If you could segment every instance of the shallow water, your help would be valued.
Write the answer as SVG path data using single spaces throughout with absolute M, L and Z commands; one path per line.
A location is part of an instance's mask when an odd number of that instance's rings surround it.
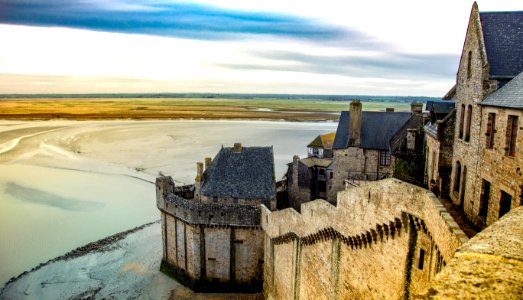
M 306 145 L 318 135 L 335 130 L 336 123 L 249 121 L 47 121 L 22 122 L 0 121 L 0 263 L 0 286 L 11 277 L 84 244 L 133 227 L 158 219 L 159 215 L 155 201 L 154 179 L 159 172 L 172 176 L 178 184 L 192 182 L 195 175 L 196 161 L 202 161 L 207 156 L 214 157 L 221 146 L 232 146 L 234 142 L 241 142 L 246 146 L 268 146 L 273 145 L 277 180 L 281 178 L 294 154 L 306 155 Z

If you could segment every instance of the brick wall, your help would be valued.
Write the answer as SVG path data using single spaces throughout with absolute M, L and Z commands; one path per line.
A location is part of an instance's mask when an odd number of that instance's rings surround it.
M 453 256 L 456 249 L 466 238 L 464 234 L 432 193 L 393 178 L 369 183 L 339 193 L 337 208 L 322 199 L 303 204 L 301 214 L 291 209 L 272 212 L 262 207 L 262 226 L 266 234 L 265 276 L 264 295 L 280 299 L 296 299 L 300 296 L 311 295 L 318 299 L 375 298 L 401 298 L 407 293 L 420 291 L 426 288 L 428 280 L 437 272 L 437 256 L 446 262 Z M 419 269 L 420 249 L 424 249 L 424 260 L 423 269 Z

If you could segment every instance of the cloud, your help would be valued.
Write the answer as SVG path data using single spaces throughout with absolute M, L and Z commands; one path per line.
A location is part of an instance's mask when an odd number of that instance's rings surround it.
M 265 12 L 251 12 L 202 4 L 182 2 L 150 1 L 129 1 L 125 0 L 115 1 L 64 0 L 46 1 L 22 0 L 0 0 L 0 23 L 37 26 L 56 26 L 113 32 L 142 34 L 199 39 L 219 40 L 226 39 L 238 39 L 246 35 L 267 35 L 309 40 L 337 40 L 350 38 L 356 43 L 366 43 L 373 41 L 360 32 L 337 26 L 327 24 L 313 19 L 285 14 Z
M 283 71 L 300 72 L 320 74 L 332 74 L 346 76 L 392 78 L 414 78 L 421 75 L 425 78 L 433 78 L 446 79 L 450 78 L 454 75 L 459 57 L 458 55 L 445 54 L 410 54 L 390 52 L 386 51 L 385 47 L 382 47 L 381 52 L 371 52 L 367 55 L 316 55 L 289 51 L 255 52 L 254 55 L 273 63 L 255 64 L 221 64 L 218 66 L 240 70 L 262 70 Z

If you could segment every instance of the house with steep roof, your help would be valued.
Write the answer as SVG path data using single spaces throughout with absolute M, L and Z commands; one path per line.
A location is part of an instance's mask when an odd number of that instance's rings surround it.
M 346 185 L 356 182 L 386 178 L 392 175 L 390 146 L 389 141 L 412 116 L 412 112 L 400 112 L 388 111 L 384 112 L 370 111 L 362 111 L 362 103 L 358 100 L 353 100 L 350 105 L 350 110 L 341 112 L 333 146 L 333 161 L 330 167 L 332 175 L 327 192 L 327 200 L 332 203 L 336 203 L 336 196 L 338 192 L 345 189 Z M 412 111 L 421 113 L 422 104 L 418 103 L 412 106 Z
M 308 157 L 328 158 L 332 158 L 332 148 L 335 136 L 335 132 L 328 132 L 330 133 L 318 135 L 308 146 L 307 144 L 308 152 Z
M 523 68 L 523 11 L 503 12 L 480 12 L 475 2 L 472 8 L 460 62 L 456 77 L 455 93 L 456 105 L 456 123 L 454 135 L 450 197 L 455 204 L 463 209 L 467 218 L 479 227 L 483 227 L 492 223 L 507 212 L 522 203 L 523 167 L 520 147 L 523 143 L 521 139 L 522 124 L 521 105 L 523 101 L 520 81 Z

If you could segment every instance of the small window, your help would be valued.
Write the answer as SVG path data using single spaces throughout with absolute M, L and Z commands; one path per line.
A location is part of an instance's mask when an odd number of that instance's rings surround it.
M 464 119 L 465 113 L 465 105 L 461 105 L 460 117 L 459 124 L 459 139 L 462 139 L 463 137 L 463 132 L 465 117 Z
M 330 174 L 330 179 L 334 178 L 333 177 L 333 172 L 332 171 L 328 174 Z
M 234 204 L 238 204 L 238 197 L 233 197 L 233 202 Z
M 325 169 L 321 168 L 319 170 L 319 175 L 325 175 Z
M 488 113 L 488 115 L 487 126 L 485 136 L 486 134 L 486 148 L 491 149 L 492 149 L 494 144 L 495 124 L 495 120 L 496 114 L 494 113 Z
M 390 152 L 387 150 L 380 150 L 379 153 L 379 162 L 380 166 L 389 166 L 390 164 Z
M 500 203 L 499 214 L 499 218 L 500 218 L 504 215 L 509 212 L 511 208 L 511 204 L 512 196 L 509 194 L 503 191 L 501 191 Z
M 472 117 L 472 105 L 468 105 L 467 112 L 467 122 L 465 132 L 465 141 L 468 142 L 470 141 L 470 136 Z
M 490 196 L 490 182 L 486 180 L 483 179 L 482 184 L 481 198 L 479 216 L 482 217 L 486 217 L 488 212 L 488 207 Z
M 514 116 L 510 115 L 509 114 L 507 122 L 506 143 L 506 155 L 508 156 L 515 157 L 516 151 L 516 141 L 517 137 L 518 121 L 518 116 Z
M 467 64 L 467 79 L 470 79 L 472 75 L 471 72 L 472 74 L 472 65 L 471 67 L 472 59 L 472 52 L 470 51 L 468 52 L 467 61 L 468 59 Z
M 418 265 L 418 269 L 423 270 L 424 266 L 424 262 L 425 250 L 421 248 L 420 247 L 419 258 Z
M 213 197 L 213 202 L 216 203 L 218 202 L 218 197 L 216 196 Z
M 454 188 L 454 192 L 459 192 L 461 176 L 461 165 L 459 161 L 457 161 L 456 164 L 455 173 Z

